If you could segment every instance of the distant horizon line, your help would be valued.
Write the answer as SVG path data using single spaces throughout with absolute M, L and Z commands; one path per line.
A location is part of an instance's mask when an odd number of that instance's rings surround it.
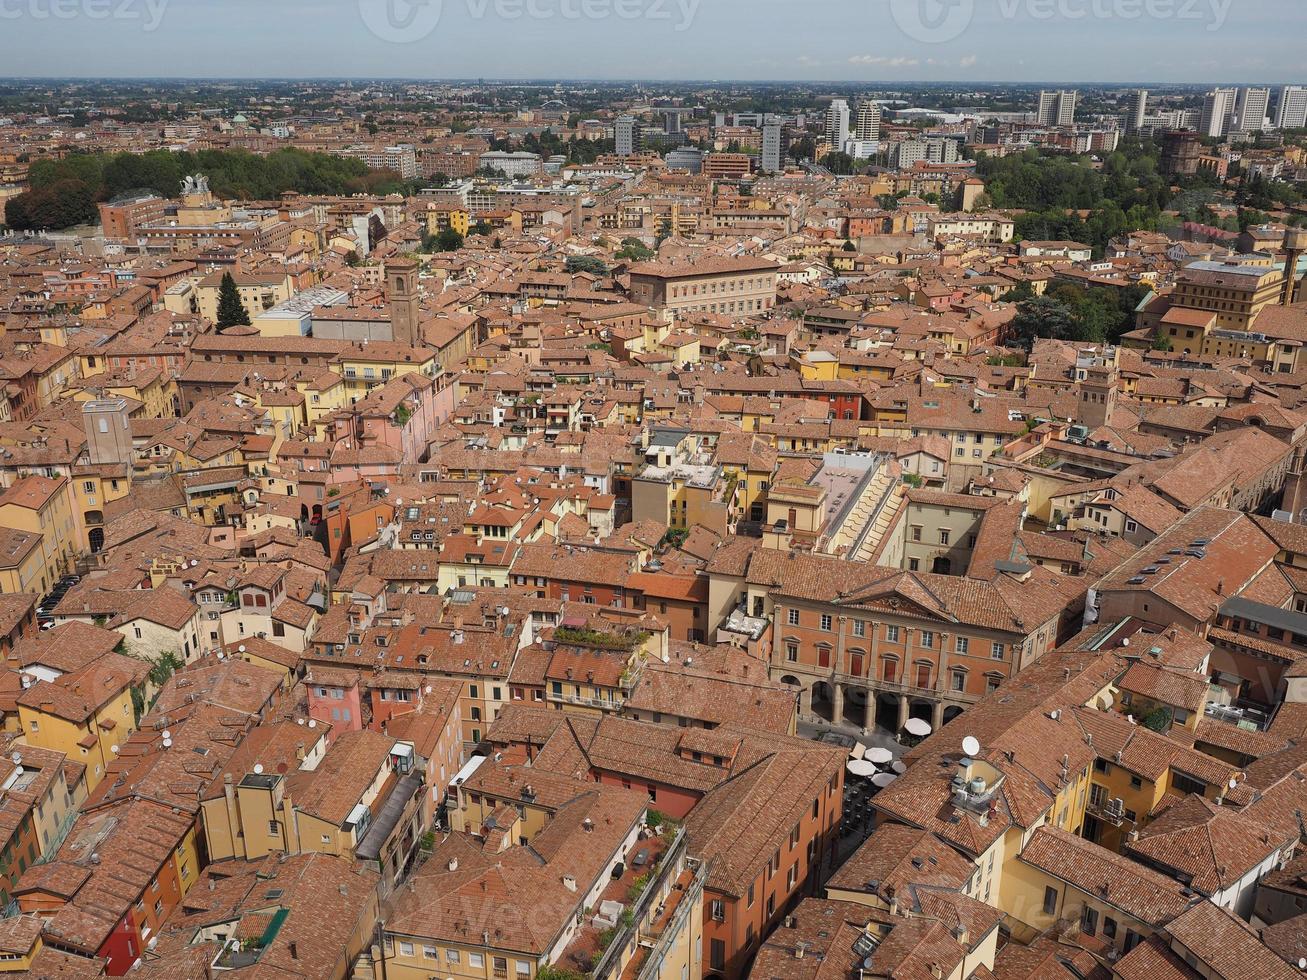
M 979 89 L 998 87 L 1034 88 L 1054 86 L 1112 89 L 1165 88 L 1187 88 L 1203 90 L 1225 87 L 1278 87 L 1307 84 L 1307 80 L 1291 81 L 1172 81 L 1002 80 L 982 81 L 962 79 L 915 80 L 897 79 L 750 79 L 744 78 L 696 79 L 618 78 L 545 76 L 511 77 L 470 76 L 430 77 L 401 75 L 380 76 L 285 75 L 281 76 L 163 75 L 0 75 L 0 84 L 23 82 L 55 83 L 59 82 L 214 83 L 301 83 L 305 82 L 454 84 L 467 85 L 555 85 L 559 84 L 728 86 L 741 85 L 772 87 L 798 86 L 883 87 L 971 87 Z

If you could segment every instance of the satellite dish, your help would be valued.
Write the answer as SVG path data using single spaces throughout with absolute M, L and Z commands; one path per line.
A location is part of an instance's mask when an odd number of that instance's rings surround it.
M 1237 788 L 1237 779 L 1232 776 L 1229 781 L 1228 785 L 1230 790 L 1233 790 Z
M 162 743 L 164 748 L 170 748 L 173 743 L 172 739 L 170 737 L 162 739 Z
M 263 766 L 256 763 L 252 771 L 256 774 L 262 774 L 263 770 Z
M 15 766 L 21 765 L 22 759 L 20 752 L 14 751 L 11 756 L 11 760 Z
M 238 646 L 238 652 L 242 653 L 246 652 L 246 645 L 242 644 Z
M 297 724 L 302 726 L 305 724 L 305 720 L 302 718 L 297 718 L 296 720 Z
M 116 755 L 120 752 L 120 747 L 116 744 L 111 745 L 111 752 Z
M 317 721 L 311 718 L 308 722 L 308 728 L 316 728 Z
M 433 687 L 429 685 L 425 687 L 425 693 L 429 695 L 433 693 Z
M 162 730 L 162 738 L 166 740 L 171 738 L 172 734 L 170 730 Z
M 979 756 L 981 749 L 979 741 L 974 736 L 966 736 L 962 742 L 962 749 L 965 755 L 971 758 Z
M 198 561 L 195 559 L 191 559 L 189 563 L 190 567 L 195 567 L 198 565 Z

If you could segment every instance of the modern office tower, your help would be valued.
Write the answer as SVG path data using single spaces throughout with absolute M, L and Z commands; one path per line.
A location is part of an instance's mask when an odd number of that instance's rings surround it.
M 1248 88 L 1241 89 L 1236 104 L 1235 117 L 1232 129 L 1237 132 L 1250 133 L 1260 132 L 1266 128 L 1270 107 L 1271 90 L 1267 88 Z
M 1237 104 L 1237 90 L 1219 88 L 1213 90 L 1206 96 L 1199 124 L 1199 135 L 1210 138 L 1222 138 L 1230 131 Z
M 873 102 L 865 102 L 859 105 L 856 116 L 856 123 L 854 129 L 854 138 L 861 141 L 879 142 L 880 138 L 882 112 L 880 106 Z
M 1144 128 L 1144 123 L 1147 113 L 1148 98 L 1149 92 L 1141 89 L 1134 92 L 1131 98 L 1127 129 L 1131 133 L 1140 133 Z
M 663 116 L 665 133 L 674 134 L 680 134 L 683 130 L 683 117 L 692 111 L 681 107 L 659 107 L 657 111 Z
M 768 116 L 763 123 L 762 130 L 761 169 L 767 173 L 778 173 L 783 169 L 782 160 L 784 151 L 783 138 L 783 124 L 779 118 Z
M 702 173 L 703 159 L 703 151 L 696 147 L 686 146 L 667 153 L 665 157 L 665 164 L 669 170 L 685 170 L 694 176 Z
M 842 99 L 837 99 L 832 101 L 827 113 L 826 138 L 833 151 L 842 152 L 850 136 L 850 108 L 848 102 Z
M 640 140 L 638 123 L 634 116 L 628 115 L 622 115 L 616 121 L 614 129 L 615 141 L 615 151 L 618 156 L 630 156 L 638 151 Z
M 1066 127 L 1073 126 L 1078 97 L 1078 92 L 1074 90 L 1041 91 L 1039 97 L 1039 106 L 1036 120 L 1040 125 Z
M 1297 86 L 1285 86 L 1280 90 L 1274 119 L 1276 128 L 1282 130 L 1307 128 L 1307 87 Z

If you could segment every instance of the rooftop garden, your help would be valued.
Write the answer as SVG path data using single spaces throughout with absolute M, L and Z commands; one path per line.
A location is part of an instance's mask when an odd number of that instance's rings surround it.
M 554 632 L 554 640 L 559 643 L 613 651 L 628 652 L 636 649 L 644 644 L 651 635 L 645 631 L 613 632 L 584 627 L 558 626 Z

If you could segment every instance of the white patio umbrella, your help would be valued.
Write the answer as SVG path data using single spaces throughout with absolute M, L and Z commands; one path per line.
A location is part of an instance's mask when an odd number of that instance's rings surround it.
M 924 737 L 930 734 L 932 730 L 931 725 L 922 719 L 912 718 L 906 722 L 904 729 L 910 734 L 919 737 Z
M 891 768 L 893 772 L 900 775 L 906 772 L 908 768 L 906 764 L 900 761 L 893 761 Z
M 883 765 L 889 763 L 893 760 L 893 754 L 887 749 L 878 747 L 874 747 L 866 750 L 864 754 L 864 758 L 879 765 Z
M 847 763 L 846 769 L 855 776 L 868 776 L 877 772 L 876 766 L 871 762 L 864 760 L 854 760 Z
M 880 773 L 872 778 L 873 784 L 879 788 L 884 788 L 891 784 L 898 777 L 891 773 Z

